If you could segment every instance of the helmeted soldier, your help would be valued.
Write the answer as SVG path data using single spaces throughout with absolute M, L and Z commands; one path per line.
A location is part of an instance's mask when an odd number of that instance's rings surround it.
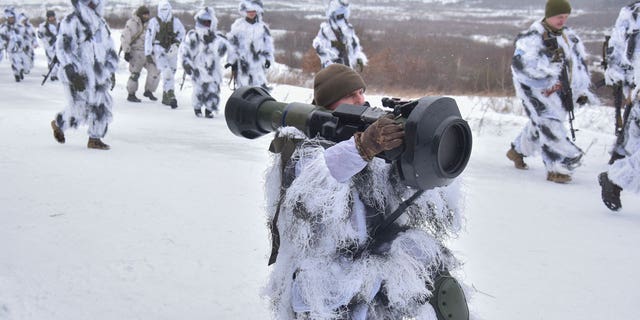
M 125 28 L 121 35 L 121 47 L 124 52 L 124 58 L 129 64 L 130 76 L 127 83 L 127 87 L 128 95 L 127 100 L 131 102 L 138 102 L 142 101 L 135 95 L 139 85 L 138 83 L 143 67 L 147 72 L 143 96 L 144 96 L 154 101 L 158 99 L 152 93 L 157 89 L 160 79 L 160 75 L 155 63 L 147 61 L 145 54 L 145 37 L 146 31 L 150 17 L 150 10 L 145 6 L 140 6 L 135 11 L 131 18 L 126 23 Z
M 4 54 L 4 50 L 6 50 L 11 61 L 11 66 L 16 83 L 24 79 L 25 71 L 24 67 L 27 62 L 27 56 L 24 50 L 27 41 L 24 38 L 24 25 L 17 23 L 17 15 L 13 7 L 8 7 L 4 9 L 4 14 L 6 21 L 0 27 L 0 60 Z
M 103 17 L 104 0 L 71 0 L 74 10 L 60 22 L 59 32 L 56 43 L 56 55 L 61 66 L 59 76 L 64 86 L 68 101 L 66 108 L 51 121 L 54 137 L 59 143 L 65 143 L 65 137 L 64 132 L 69 128 L 76 128 L 81 124 L 87 124 L 89 138 L 87 148 L 106 150 L 110 147 L 101 140 L 106 135 L 109 124 L 112 120 L 112 98 L 109 92 L 115 84 L 115 73 L 118 62 L 118 58 L 111 35 L 109 27 Z
M 162 103 L 170 106 L 174 109 L 178 107 L 175 92 L 175 75 L 177 68 L 177 63 L 179 46 L 185 35 L 185 28 L 179 19 L 172 14 L 172 7 L 168 0 L 161 0 L 158 6 L 158 13 L 155 18 L 150 20 L 146 31 L 145 42 L 145 54 L 146 58 L 149 63 L 155 63 L 162 75 L 163 85 L 163 90 Z
M 37 35 L 40 40 L 41 44 L 45 51 L 46 56 L 48 61 L 48 65 L 52 68 L 50 80 L 53 81 L 58 81 L 58 75 L 57 77 L 59 67 L 58 63 L 53 63 L 54 59 L 56 56 L 56 50 L 55 45 L 57 37 L 58 31 L 58 25 L 55 14 L 54 10 L 46 10 L 46 19 L 40 24 L 38 28 Z
M 515 44 L 515 50 L 511 66 L 516 94 L 521 99 L 530 120 L 520 134 L 512 143 L 507 156 L 519 170 L 528 168 L 523 158 L 540 153 L 547 172 L 547 180 L 559 183 L 568 183 L 571 179 L 571 174 L 580 164 L 584 152 L 569 139 L 565 123 L 573 111 L 574 106 L 596 101 L 595 96 L 589 91 L 590 77 L 585 60 L 586 53 L 582 42 L 576 33 L 565 25 L 571 11 L 570 3 L 565 0 L 547 0 L 544 19 L 534 22 L 529 29 L 518 35 Z
M 195 114 L 198 118 L 202 116 L 202 108 L 204 108 L 206 118 L 213 118 L 218 109 L 220 101 L 220 85 L 222 82 L 222 69 L 221 58 L 227 54 L 229 44 L 225 36 L 221 33 L 216 31 L 218 22 L 213 8 L 205 7 L 197 12 L 194 18 L 196 24 L 194 29 L 188 32 L 180 49 L 182 61 L 182 66 L 186 73 L 192 78 L 193 84 L 193 88 L 192 101 Z
M 637 193 L 640 192 L 640 143 L 640 101 L 638 81 L 640 77 L 640 28 L 640 1 L 637 1 L 621 9 L 609 41 L 607 51 L 607 68 L 605 72 L 606 83 L 621 91 L 625 112 L 621 116 L 622 126 L 620 131 L 615 132 L 619 135 L 613 148 L 608 170 L 600 174 L 598 178 L 601 189 L 602 200 L 611 211 L 619 211 L 622 207 L 620 194 L 623 189 Z
M 261 0 L 242 0 L 239 5 L 239 12 L 243 17 L 236 20 L 232 25 L 230 31 L 227 35 L 232 47 L 228 54 L 228 63 L 226 67 L 232 67 L 232 76 L 237 83 L 237 87 L 248 86 L 258 86 L 268 89 L 268 85 L 266 77 L 266 71 L 271 65 L 274 60 L 274 55 L 273 40 L 270 33 L 269 27 L 262 21 L 263 9 L 263 4 Z
M 327 20 L 321 24 L 320 29 L 316 37 L 313 41 L 313 46 L 319 57 L 323 68 L 334 63 L 339 63 L 361 71 L 367 63 L 367 58 L 363 51 L 353 26 L 348 21 L 350 15 L 349 0 L 330 0 L 326 13 Z

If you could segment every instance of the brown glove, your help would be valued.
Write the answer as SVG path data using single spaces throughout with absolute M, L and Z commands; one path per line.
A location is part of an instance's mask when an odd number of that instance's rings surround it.
M 354 134 L 356 148 L 364 160 L 371 161 L 374 156 L 381 152 L 393 149 L 402 145 L 404 136 L 404 129 L 402 125 L 393 120 L 393 115 L 390 114 L 380 118 L 372 124 L 363 132 L 358 132 Z

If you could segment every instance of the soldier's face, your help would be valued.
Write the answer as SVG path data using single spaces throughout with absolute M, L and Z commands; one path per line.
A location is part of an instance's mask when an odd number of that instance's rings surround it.
M 54 24 L 56 23 L 56 18 L 55 16 L 51 16 L 47 18 L 48 22 Z
M 143 22 L 147 22 L 150 18 L 150 14 L 148 13 L 146 13 L 142 15 L 141 19 Z
M 569 14 L 561 14 L 559 15 L 553 16 L 545 19 L 546 22 L 552 27 L 558 30 L 563 28 L 568 20 Z
M 14 24 L 15 22 L 15 17 L 11 16 L 9 18 L 8 16 L 7 22 L 10 24 Z
M 356 90 L 339 100 L 327 107 L 327 109 L 332 110 L 334 110 L 339 106 L 343 104 L 348 104 L 360 106 L 364 105 L 366 98 L 364 93 L 364 89 L 361 88 Z
M 250 19 L 254 19 L 256 17 L 257 13 L 256 11 L 247 11 L 246 14 L 247 12 L 247 17 Z

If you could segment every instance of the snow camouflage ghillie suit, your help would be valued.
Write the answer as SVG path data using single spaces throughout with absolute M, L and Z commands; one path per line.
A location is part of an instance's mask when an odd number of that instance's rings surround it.
M 52 67 L 50 80 L 53 81 L 59 80 L 57 76 L 59 68 L 59 63 L 52 64 L 53 60 L 56 56 L 56 47 L 55 45 L 57 37 L 58 31 L 58 25 L 55 19 L 55 12 L 50 10 L 46 12 L 46 19 L 40 24 L 38 28 L 37 35 L 45 52 L 48 62 L 48 66 Z
M 24 13 L 20 13 L 18 17 L 18 22 L 24 26 L 23 31 L 24 33 L 23 38 L 25 42 L 23 49 L 25 53 L 27 59 L 25 60 L 24 71 L 25 74 L 29 74 L 34 65 L 35 55 L 34 51 L 38 46 L 35 28 L 33 26 L 29 21 L 28 17 Z
M 54 131 L 54 136 L 58 142 L 64 143 L 64 131 L 69 128 L 76 128 L 81 124 L 88 124 L 89 148 L 108 149 L 99 139 L 106 135 L 108 125 L 112 120 L 112 98 L 109 92 L 114 84 L 118 58 L 108 25 L 102 17 L 105 0 L 71 0 L 74 10 L 60 22 L 59 31 L 56 43 L 56 54 L 61 67 L 58 75 L 65 87 L 65 92 L 68 98 L 68 104 L 64 111 L 58 114 L 52 124 Z
M 17 16 L 13 7 L 5 8 L 4 13 L 6 20 L 0 27 L 0 62 L 4 54 L 5 49 L 11 62 L 11 66 L 14 76 L 16 82 L 23 80 L 25 72 L 24 68 L 27 63 L 28 58 L 24 49 L 27 44 L 27 40 L 23 37 L 25 36 L 24 25 L 17 22 Z
M 562 102 L 561 89 L 546 96 L 544 92 L 559 83 L 564 66 L 568 63 L 570 84 L 573 94 L 573 102 L 576 107 L 587 100 L 593 102 L 598 101 L 589 90 L 590 77 L 585 60 L 585 49 L 579 37 L 569 28 L 564 28 L 558 33 L 551 32 L 541 21 L 537 21 L 526 31 L 518 35 L 511 67 L 516 95 L 522 100 L 526 113 L 530 120 L 519 135 L 512 143 L 512 149 L 507 155 L 514 152 L 522 156 L 531 156 L 541 152 L 543 162 L 546 168 L 548 180 L 558 182 L 568 182 L 571 172 L 580 165 L 583 153 L 567 136 L 567 130 L 564 124 L 568 117 L 568 112 Z M 564 54 L 558 54 L 544 45 L 543 37 L 555 37 Z M 556 176 L 564 177 L 565 180 L 554 180 Z
M 600 174 L 599 182 L 602 187 L 602 197 L 605 204 L 609 209 L 616 211 L 622 207 L 620 199 L 620 191 L 629 190 L 636 193 L 640 193 L 640 141 L 640 99 L 637 79 L 640 79 L 640 25 L 640 1 L 622 8 L 614 27 L 609 43 L 607 54 L 607 69 L 605 73 L 605 78 L 608 85 L 621 85 L 625 99 L 625 104 L 630 104 L 630 108 L 624 112 L 624 125 L 621 134 L 613 148 L 610 164 L 608 171 Z
M 222 82 L 222 74 L 223 66 L 221 63 L 221 59 L 227 52 L 229 45 L 224 35 L 216 31 L 218 22 L 213 8 L 206 7 L 198 11 L 194 17 L 196 24 L 195 29 L 188 32 L 185 39 L 180 49 L 183 69 L 191 76 L 193 83 L 193 91 L 192 100 L 194 111 L 197 117 L 202 115 L 201 107 L 205 107 L 205 116 L 210 119 L 218 109 L 220 99 L 220 85 Z
M 235 79 L 237 87 L 248 86 L 258 86 L 268 89 L 266 75 L 266 71 L 274 60 L 274 55 L 273 40 L 268 27 L 262 20 L 263 6 L 261 0 L 244 0 L 240 2 L 239 11 L 243 17 L 238 19 L 233 23 L 227 36 L 232 48 L 229 50 L 227 58 L 228 62 L 227 66 L 231 66 Z M 247 18 L 247 11 L 256 11 L 257 15 L 254 19 Z
M 177 69 L 177 65 L 179 45 L 183 40 L 186 32 L 184 27 L 180 20 L 172 15 L 172 7 L 168 1 L 164 0 L 159 2 L 157 16 L 149 21 L 145 37 L 145 56 L 152 56 L 158 69 L 162 73 L 163 87 L 163 92 L 162 103 L 177 109 L 177 101 L 175 97 L 175 74 Z M 148 62 L 151 59 L 147 58 Z
M 143 67 L 147 72 L 143 95 L 153 100 L 157 100 L 153 95 L 159 84 L 160 78 L 160 74 L 155 64 L 151 62 L 147 61 L 145 53 L 145 35 L 149 20 L 143 22 L 143 16 L 148 19 L 149 10 L 145 6 L 141 6 L 134 12 L 132 16 L 126 23 L 125 28 L 121 35 L 121 47 L 124 52 L 124 56 L 129 65 L 130 76 L 127 83 L 128 100 L 134 102 L 141 102 L 135 95 L 139 85 L 139 80 Z
M 380 224 L 385 208 L 394 208 L 415 192 L 401 182 L 395 166 L 377 158 L 369 162 L 364 161 L 356 149 L 354 138 L 336 144 L 322 139 L 309 139 L 300 131 L 292 127 L 283 127 L 277 133 L 271 147 L 278 145 L 278 140 L 285 139 L 280 145 L 295 142 L 291 156 L 284 166 L 281 162 L 285 151 L 275 154 L 266 178 L 267 211 L 270 224 L 275 222 L 280 246 L 265 293 L 270 299 L 275 319 L 400 319 L 404 317 L 420 319 L 437 319 L 430 302 L 435 274 L 443 270 L 453 270 L 461 264 L 444 245 L 444 241 L 461 230 L 461 198 L 457 183 L 447 187 L 428 190 L 407 208 L 388 233 L 379 236 L 375 242 L 365 249 L 371 234 Z
M 334 63 L 340 63 L 361 71 L 367 63 L 367 59 L 361 48 L 359 40 L 352 25 L 347 21 L 350 15 L 349 0 L 331 0 L 326 12 L 327 20 L 321 24 L 320 29 L 316 37 L 313 41 L 313 47 L 316 51 L 321 61 L 322 68 Z

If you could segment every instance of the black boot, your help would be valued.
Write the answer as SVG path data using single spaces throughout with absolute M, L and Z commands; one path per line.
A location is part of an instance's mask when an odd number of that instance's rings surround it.
M 208 109 L 205 109 L 205 117 L 208 118 L 214 118 L 213 112 Z
M 144 92 L 143 95 L 144 96 L 148 98 L 153 101 L 156 101 L 157 99 L 158 98 L 154 96 L 152 92 L 147 90 L 147 91 Z
M 16 82 L 20 82 L 21 80 L 20 76 L 19 75 L 15 75 L 15 80 Z
M 196 109 L 194 109 L 194 114 L 195 112 L 196 117 L 202 117 L 202 113 L 200 108 Z
M 136 94 L 129 94 L 127 98 L 127 100 L 131 102 L 135 102 L 138 103 L 142 101 L 134 95 Z
M 20 71 L 20 80 L 24 80 L 24 71 Z
M 601 172 L 598 177 L 598 181 L 601 187 L 601 194 L 602 200 L 607 207 L 613 211 L 618 211 L 621 207 L 620 193 L 623 189 L 617 185 L 610 180 L 608 176 L 607 172 Z

